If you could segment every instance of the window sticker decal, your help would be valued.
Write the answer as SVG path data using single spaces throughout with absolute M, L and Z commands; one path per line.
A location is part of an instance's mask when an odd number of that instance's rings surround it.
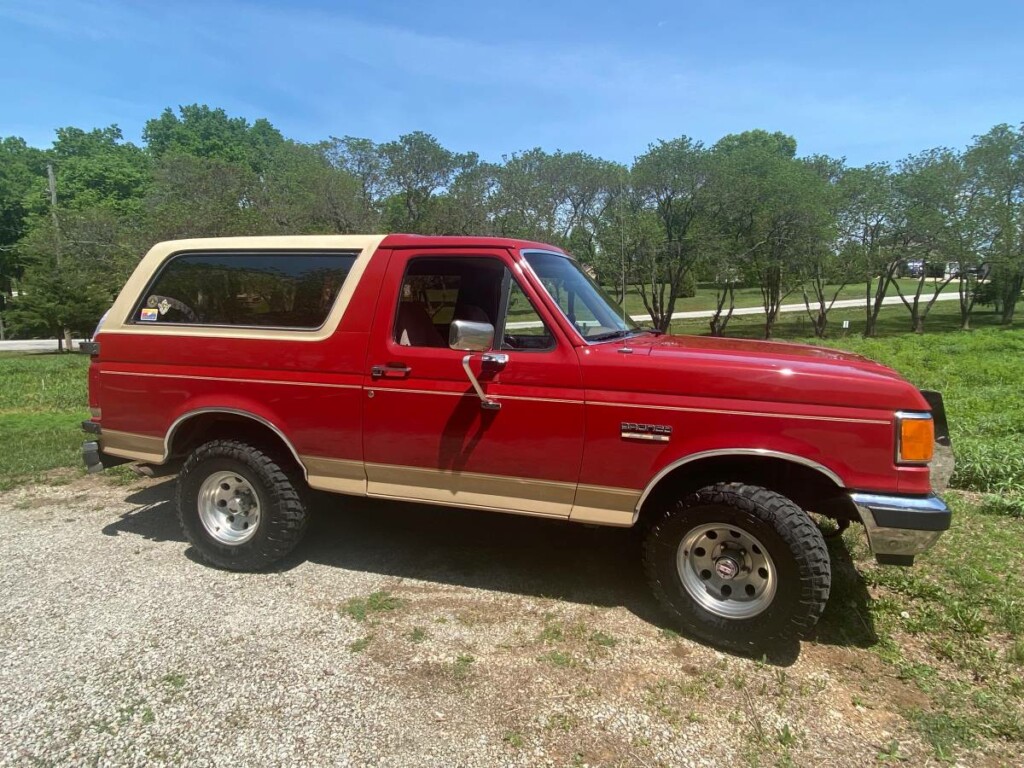
M 140 321 L 156 322 L 159 318 L 159 310 L 155 308 L 142 308 L 140 312 Z

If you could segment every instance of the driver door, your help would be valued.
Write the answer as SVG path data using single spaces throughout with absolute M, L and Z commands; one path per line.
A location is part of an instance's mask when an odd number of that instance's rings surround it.
M 455 254 L 424 251 L 396 251 L 391 258 L 374 319 L 364 380 L 363 444 L 369 495 L 564 518 L 569 515 L 577 486 L 583 450 L 584 412 L 581 374 L 574 350 L 551 321 L 506 250 L 486 250 Z M 508 356 L 503 365 L 484 364 L 482 355 L 453 350 L 447 344 L 452 319 L 491 324 L 497 329 L 492 351 Z M 496 409 L 485 408 L 462 366 L 466 362 Z

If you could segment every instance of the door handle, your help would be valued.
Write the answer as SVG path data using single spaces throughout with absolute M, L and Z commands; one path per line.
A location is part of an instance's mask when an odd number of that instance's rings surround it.
M 374 365 L 371 369 L 371 376 L 373 379 L 386 378 L 406 378 L 412 372 L 412 368 L 402 363 L 389 363 L 385 365 Z

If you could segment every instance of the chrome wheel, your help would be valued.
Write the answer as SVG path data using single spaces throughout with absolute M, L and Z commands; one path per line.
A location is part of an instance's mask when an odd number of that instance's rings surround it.
M 682 539 L 676 554 L 676 567 L 684 589 L 701 607 L 718 616 L 730 619 L 749 619 L 761 613 L 771 604 L 776 592 L 778 577 L 775 566 L 765 547 L 758 539 L 739 527 L 722 523 L 711 523 L 692 528 Z
M 221 544 L 236 545 L 244 543 L 255 535 L 260 519 L 260 509 L 259 498 L 253 485 L 237 473 L 221 471 L 209 475 L 201 484 L 198 494 L 198 510 L 200 519 L 207 532 Z

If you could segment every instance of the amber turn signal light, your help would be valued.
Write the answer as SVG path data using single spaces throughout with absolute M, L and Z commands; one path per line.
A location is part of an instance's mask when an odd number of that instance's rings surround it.
M 913 463 L 926 463 L 932 459 L 934 447 L 934 423 L 931 417 L 912 417 L 900 416 L 899 421 L 899 439 L 897 455 L 898 462 Z

